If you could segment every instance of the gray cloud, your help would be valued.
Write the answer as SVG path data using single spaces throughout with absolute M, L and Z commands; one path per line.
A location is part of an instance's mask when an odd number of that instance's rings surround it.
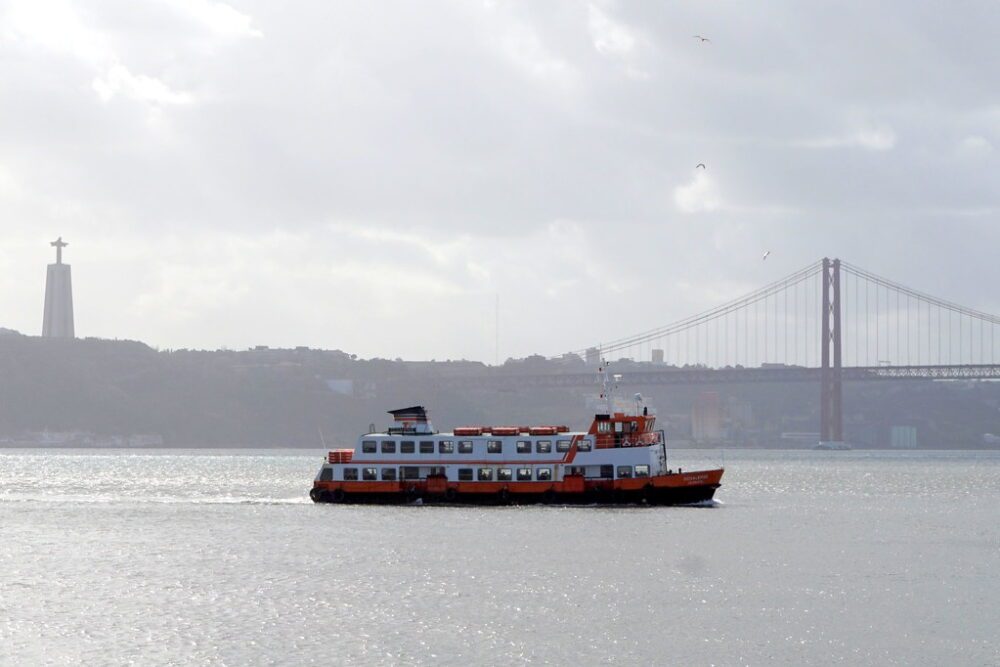
M 750 5 L 733 2 L 673 6 L 660 3 L 356 3 L 82 2 L 0 0 L 0 290 L 3 324 L 37 333 L 47 240 L 61 233 L 72 242 L 80 334 L 141 338 L 162 347 L 308 343 L 383 356 L 492 358 L 492 294 L 501 293 L 504 354 L 551 353 L 665 323 L 824 256 L 833 255 L 984 310 L 1000 311 L 992 285 L 1000 276 L 993 250 L 1000 241 L 1000 107 L 997 3 L 963 2 L 937 8 L 902 2 Z M 610 302 L 622 318 L 595 318 L 599 305 Z M 763 247 L 774 251 L 765 266 L 758 260 Z M 400 323 L 416 316 L 420 330 Z

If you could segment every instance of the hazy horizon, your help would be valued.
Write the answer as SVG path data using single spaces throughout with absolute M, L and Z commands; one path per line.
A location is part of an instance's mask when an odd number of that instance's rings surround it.
M 732 2 L 706 4 L 437 2 L 361 4 L 182 1 L 137 3 L 0 0 L 0 304 L 0 325 L 36 336 L 41 331 L 45 268 L 54 256 L 49 240 L 66 238 L 65 261 L 72 265 L 77 335 L 140 340 L 158 348 L 241 349 L 258 345 L 339 349 L 365 357 L 494 360 L 494 300 L 500 295 L 500 358 L 551 355 L 667 323 L 728 300 L 826 256 L 839 257 L 913 287 L 986 312 L 999 312 L 1000 247 L 1000 93 L 994 81 L 1000 68 L 1000 4 L 965 1 L 935 8 L 900 2 L 806 6 L 788 1 L 761 7 Z

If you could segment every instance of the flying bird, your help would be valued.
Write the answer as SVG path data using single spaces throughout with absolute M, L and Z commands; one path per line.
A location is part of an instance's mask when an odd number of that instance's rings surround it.
M 700 163 L 696 165 L 696 169 L 699 168 L 706 169 L 706 167 L 704 163 Z
M 692 37 L 698 39 L 702 42 L 710 42 L 712 41 L 708 38 L 700 35 L 696 35 Z
M 765 260 L 766 260 L 771 253 L 771 252 L 772 251 L 768 250 L 763 254 L 762 261 Z

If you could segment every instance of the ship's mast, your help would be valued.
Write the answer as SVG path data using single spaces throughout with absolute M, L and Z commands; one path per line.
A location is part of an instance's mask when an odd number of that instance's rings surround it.
M 606 366 L 607 366 L 606 361 L 602 359 L 598 371 L 598 381 L 601 385 L 601 398 L 606 402 L 606 413 L 610 415 L 612 412 L 611 398 L 609 389 L 608 376 Z
M 614 413 L 614 391 L 618 388 L 618 384 L 623 377 L 619 374 L 612 374 L 610 383 L 609 378 L 608 369 L 609 365 L 603 358 L 598 370 L 598 380 L 602 387 L 601 394 L 601 398 L 606 402 L 606 410 L 609 415 Z

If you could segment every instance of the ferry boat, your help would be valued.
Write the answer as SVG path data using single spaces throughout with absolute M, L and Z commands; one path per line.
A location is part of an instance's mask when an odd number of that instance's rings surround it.
M 616 412 L 597 414 L 587 432 L 572 432 L 565 426 L 466 426 L 442 434 L 434 430 L 423 405 L 388 411 L 393 421 L 385 432 L 362 434 L 354 448 L 330 450 L 314 481 L 309 497 L 316 503 L 391 503 L 518 504 L 541 503 L 578 504 L 639 504 L 662 505 L 696 504 L 712 500 L 725 469 L 686 471 L 669 467 L 663 430 L 655 430 L 655 417 L 645 408 L 635 414 Z

